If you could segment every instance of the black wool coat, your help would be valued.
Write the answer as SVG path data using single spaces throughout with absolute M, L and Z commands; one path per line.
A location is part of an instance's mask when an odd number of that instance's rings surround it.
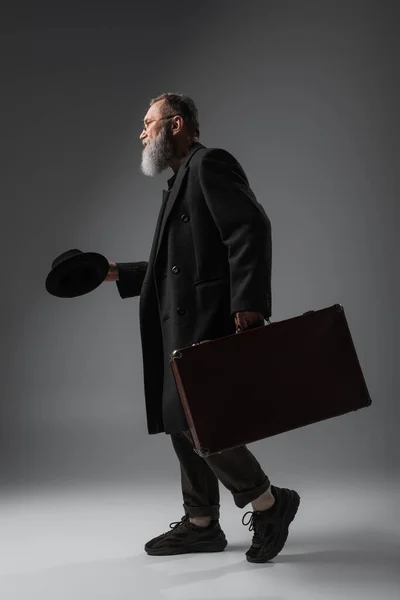
M 255 198 L 242 167 L 230 153 L 221 149 L 210 149 L 199 143 L 194 143 L 175 176 L 169 193 L 164 190 L 162 204 L 148 261 L 123 263 L 118 261 L 119 279 L 116 283 L 121 298 L 140 296 L 140 325 L 142 348 L 144 384 L 148 432 L 152 434 L 178 432 L 188 428 L 168 358 L 173 351 L 206 339 L 214 339 L 235 333 L 234 314 L 239 311 L 260 311 L 267 320 L 271 315 L 271 260 L 272 256 L 271 223 L 263 208 Z

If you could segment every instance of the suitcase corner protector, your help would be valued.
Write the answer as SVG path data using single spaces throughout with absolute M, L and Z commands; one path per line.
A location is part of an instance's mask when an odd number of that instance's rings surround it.
M 170 355 L 170 361 L 172 361 L 178 359 L 178 358 L 182 358 L 182 354 L 180 350 L 174 350 Z
M 199 448 L 201 449 L 194 448 L 194 452 L 200 456 L 202 458 L 206 458 L 209 456 L 210 452 L 211 451 L 207 448 Z

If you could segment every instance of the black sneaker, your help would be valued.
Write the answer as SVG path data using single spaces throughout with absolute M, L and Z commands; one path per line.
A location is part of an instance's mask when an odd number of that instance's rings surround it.
M 275 498 L 275 503 L 271 508 L 265 511 L 258 511 L 248 512 L 243 516 L 242 523 L 246 526 L 250 524 L 249 530 L 254 532 L 251 548 L 246 553 L 246 557 L 249 562 L 258 563 L 268 562 L 277 556 L 283 548 L 286 542 L 288 535 L 288 529 L 296 514 L 300 503 L 300 497 L 297 492 L 292 490 L 279 488 L 271 486 L 271 491 Z M 252 514 L 249 522 L 245 523 L 244 520 L 247 514 Z
M 218 520 L 211 521 L 209 527 L 200 527 L 191 523 L 187 514 L 178 522 L 170 523 L 171 530 L 158 536 L 147 542 L 143 549 L 150 555 L 161 556 L 200 552 L 219 552 L 224 550 L 227 545 L 227 541 L 224 533 L 221 528 Z

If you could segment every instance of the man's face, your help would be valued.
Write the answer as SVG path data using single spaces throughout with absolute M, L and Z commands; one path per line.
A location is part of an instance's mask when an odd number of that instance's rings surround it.
M 161 100 L 150 107 L 144 118 L 144 127 L 140 137 L 144 147 L 143 147 L 141 168 L 143 173 L 149 176 L 153 176 L 160 173 L 168 167 L 174 151 L 174 143 L 170 125 L 170 119 L 163 119 L 168 113 L 162 110 L 165 100 Z

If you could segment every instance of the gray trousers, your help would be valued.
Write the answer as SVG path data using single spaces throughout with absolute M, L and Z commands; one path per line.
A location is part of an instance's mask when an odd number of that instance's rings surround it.
M 183 506 L 185 511 L 190 517 L 209 516 L 213 519 L 219 519 L 220 509 L 219 481 L 232 493 L 234 501 L 237 507 L 242 508 L 257 498 L 269 488 L 270 482 L 257 460 L 245 445 L 204 458 L 195 453 L 194 446 L 190 431 L 182 431 L 182 432 L 170 434 L 172 443 L 180 463 L 182 493 L 184 502 Z

